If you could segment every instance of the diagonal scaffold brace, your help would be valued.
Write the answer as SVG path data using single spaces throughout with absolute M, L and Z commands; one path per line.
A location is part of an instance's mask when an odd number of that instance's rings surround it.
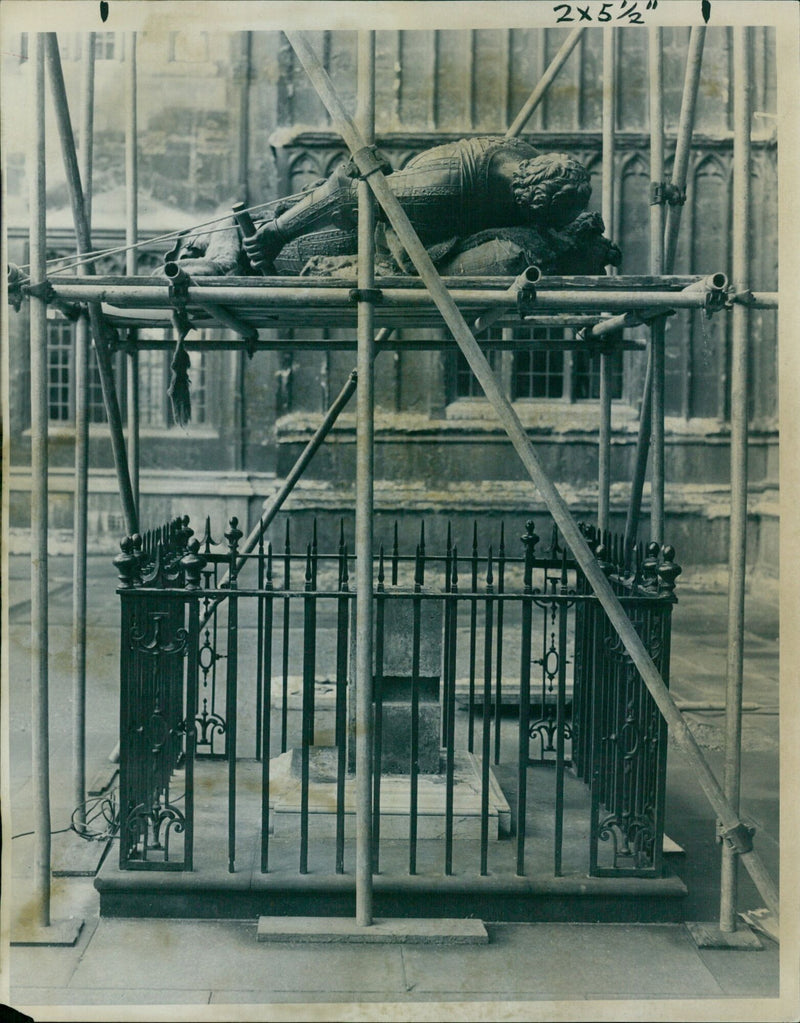
M 508 435 L 515 449 L 618 634 L 676 740 L 690 760 L 703 790 L 720 822 L 723 837 L 735 849 L 770 911 L 778 918 L 778 895 L 776 887 L 749 838 L 742 840 L 747 829 L 721 787 L 622 605 L 592 554 L 562 496 L 541 465 L 532 443 L 512 406 L 502 391 L 487 360 L 454 302 L 382 172 L 371 165 L 365 140 L 341 102 L 321 62 L 303 33 L 287 30 L 286 35 L 332 119 L 332 127 L 341 134 L 386 216 L 405 248 Z M 364 168 L 358 161 L 366 156 Z

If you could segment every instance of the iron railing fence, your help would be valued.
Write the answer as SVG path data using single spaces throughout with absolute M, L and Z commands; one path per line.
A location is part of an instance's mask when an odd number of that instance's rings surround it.
M 526 875 L 526 852 L 535 847 L 534 871 L 544 869 L 530 834 L 541 832 L 540 809 L 532 825 L 529 775 L 535 765 L 552 764 L 552 830 L 547 853 L 553 873 L 656 874 L 661 872 L 666 761 L 666 726 L 596 598 L 555 530 L 545 551 L 530 520 L 521 538 L 521 556 L 509 555 L 502 526 L 498 543 L 480 550 L 476 524 L 465 556 L 448 535 L 443 554 L 426 551 L 424 525 L 412 556 L 401 554 L 397 532 L 375 562 L 373 860 L 380 871 L 384 852 L 409 875 L 435 868 L 448 875 L 466 870 L 488 875 L 493 848 L 515 874 Z M 289 837 L 297 870 L 344 872 L 352 830 L 354 592 L 351 586 L 354 564 L 342 528 L 336 553 L 319 553 L 315 528 L 302 553 L 293 552 L 288 523 L 281 552 L 262 540 L 251 554 L 239 551 L 242 532 L 233 518 L 223 539 L 214 541 L 208 521 L 202 539 L 195 539 L 185 517 L 140 538 L 125 538 L 115 562 L 120 577 L 121 624 L 120 866 L 127 869 L 193 869 L 196 765 L 224 760 L 228 870 L 236 870 L 242 764 L 258 764 L 259 869 L 269 871 L 271 847 Z M 625 566 L 620 537 L 584 533 L 666 680 L 669 667 L 670 626 L 677 567 L 672 547 L 638 546 Z M 565 784 L 580 778 L 588 791 L 585 814 L 565 803 Z M 563 851 L 573 832 L 584 833 L 589 836 L 579 860 Z

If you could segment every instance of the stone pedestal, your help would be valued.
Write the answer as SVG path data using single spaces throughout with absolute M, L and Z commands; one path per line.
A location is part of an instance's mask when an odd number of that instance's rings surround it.
M 382 710 L 382 771 L 386 774 L 410 774 L 411 701 L 413 645 L 413 602 L 410 594 L 401 598 L 390 598 L 385 600 L 381 690 Z M 420 639 L 418 684 L 419 702 L 419 733 L 418 760 L 420 773 L 438 774 L 440 770 L 441 728 L 440 683 L 442 666 L 443 606 L 441 601 L 425 600 L 420 602 Z M 348 769 L 352 772 L 355 767 L 355 715 L 356 667 L 355 612 L 351 615 L 350 674 L 348 718 Z M 377 684 L 373 676 L 373 692 L 376 696 Z

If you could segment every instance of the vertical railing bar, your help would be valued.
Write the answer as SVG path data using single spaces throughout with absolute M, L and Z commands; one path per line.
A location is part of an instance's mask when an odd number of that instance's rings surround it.
M 264 599 L 261 594 L 264 588 L 264 543 L 263 534 L 260 534 L 258 545 L 257 572 L 257 589 L 259 593 L 257 600 L 257 626 L 256 675 L 256 747 L 255 752 L 256 760 L 260 760 L 262 756 L 261 734 L 262 728 L 262 716 L 265 712 L 263 704 L 263 694 L 262 689 L 264 677 L 264 665 L 263 661 L 264 643 Z M 269 715 L 269 710 L 267 706 L 265 714 Z
M 483 699 L 481 782 L 480 860 L 480 873 L 482 877 L 488 875 L 488 832 L 490 756 L 491 752 L 492 652 L 493 610 L 493 584 L 492 569 L 493 551 L 491 545 L 488 550 L 485 606 L 484 688 Z
M 468 749 L 470 753 L 474 752 L 475 696 L 476 667 L 477 627 L 477 612 L 478 600 L 475 596 L 470 601 L 469 672 L 468 739 Z M 477 591 L 478 579 L 478 554 L 477 521 L 474 520 L 471 565 L 471 591 L 474 595 Z
M 496 626 L 497 638 L 494 718 L 495 722 L 494 751 L 494 761 L 496 765 L 500 763 L 501 740 L 502 690 L 503 627 L 504 615 L 504 605 L 502 600 L 498 600 L 497 605 Z M 501 522 L 500 542 L 498 552 L 497 595 L 504 594 L 505 553 L 504 530 L 504 523 Z
M 566 675 L 567 633 L 567 617 L 568 609 L 566 599 L 568 593 L 566 565 L 566 547 L 562 556 L 562 566 L 559 592 L 562 597 L 558 607 L 559 627 L 556 729 L 556 780 L 554 873 L 558 878 L 562 872 L 563 829 L 564 805 L 565 733 L 565 697 Z
M 442 647 L 441 670 L 441 690 L 439 695 L 440 727 L 440 735 L 446 748 L 448 693 L 450 654 L 451 650 L 450 641 L 449 617 L 451 610 L 451 603 L 446 597 L 450 593 L 452 566 L 451 562 L 452 550 L 452 525 L 448 522 L 445 548 L 444 571 L 444 597 L 442 601 L 442 628 L 441 639 Z
M 131 704 L 136 683 L 133 667 L 133 657 L 130 644 L 130 636 L 133 623 L 133 602 L 126 594 L 120 594 L 120 693 L 119 716 L 120 755 L 119 766 L 119 818 L 120 822 L 119 863 L 120 869 L 124 869 L 129 858 L 130 831 L 128 821 L 132 775 L 138 765 L 132 756 L 131 719 Z
M 394 522 L 392 554 L 392 568 L 391 581 L 393 586 L 397 586 L 398 582 L 399 547 L 398 538 L 398 523 L 396 519 Z
M 269 844 L 269 802 L 270 780 L 271 730 L 273 598 L 271 592 L 273 588 L 272 577 L 272 544 L 270 540 L 267 546 L 266 579 L 262 579 L 260 589 L 263 587 L 269 595 L 264 598 L 259 597 L 259 602 L 264 601 L 264 609 L 262 626 L 264 640 L 261 654 L 263 658 L 263 683 L 261 751 L 262 759 L 261 856 L 260 871 L 265 874 L 268 870 Z M 259 556 L 259 572 L 263 575 L 263 559 Z M 260 545 L 260 554 L 263 554 L 263 538 Z
M 282 610 L 282 691 L 281 714 L 281 752 L 285 753 L 287 749 L 288 703 L 288 686 L 291 600 L 284 596 Z M 283 589 L 288 593 L 291 583 L 291 557 L 290 534 L 290 522 L 287 517 L 285 528 Z
M 315 744 L 316 691 L 315 687 L 316 681 L 315 675 L 316 671 L 316 598 L 314 604 L 314 630 L 312 634 L 314 649 L 314 675 L 309 692 L 310 709 L 309 728 L 309 740 L 311 746 Z M 310 553 L 310 563 L 311 591 L 317 592 L 317 561 L 318 557 L 317 534 L 317 521 L 315 517 L 312 527 L 312 539 Z
M 373 847 L 372 864 L 373 873 L 378 873 L 380 861 L 380 827 L 383 718 L 383 675 L 385 620 L 385 598 L 384 549 L 381 543 L 379 550 L 379 564 L 376 596 L 375 601 L 375 661 L 373 697 L 375 705 L 374 730 L 372 838 Z
M 519 701 L 517 819 L 517 849 L 516 876 L 524 876 L 525 838 L 527 815 L 527 775 L 529 759 L 530 690 L 532 622 L 532 570 L 535 545 L 538 539 L 535 533 L 533 520 L 527 520 L 523 541 L 525 553 L 523 591 L 527 599 L 523 600 L 521 611 L 520 693 Z
M 450 612 L 448 616 L 448 634 L 449 642 L 448 675 L 446 689 L 445 737 L 446 755 L 446 797 L 445 820 L 445 872 L 449 877 L 453 872 L 453 829 L 454 795 L 455 723 L 455 697 L 458 599 L 458 562 L 457 545 L 452 547 L 452 566 L 450 574 Z
M 652 703 L 657 724 L 656 771 L 655 775 L 657 782 L 654 810 L 654 837 L 653 868 L 659 877 L 663 866 L 663 841 L 665 822 L 668 734 L 666 721 L 658 711 L 648 691 L 648 701 Z M 668 604 L 663 614 L 662 657 L 661 669 L 665 684 L 669 686 L 671 646 L 672 605 Z
M 349 590 L 349 580 L 347 548 L 342 536 L 339 587 L 341 595 L 337 601 L 337 661 L 336 684 L 335 735 L 337 751 L 336 828 L 336 861 L 335 870 L 338 875 L 344 872 L 345 808 L 347 681 L 347 673 L 349 642 L 349 600 L 346 595 Z
M 199 594 L 193 594 L 189 602 L 188 655 L 187 662 L 186 681 L 185 750 L 185 782 L 186 788 L 185 807 L 184 858 L 184 870 L 193 871 L 194 809 L 194 772 L 196 745 L 196 731 L 197 697 L 199 681 L 199 630 L 200 599 Z
M 301 803 L 300 826 L 300 874 L 308 874 L 309 804 L 310 748 L 312 743 L 310 715 L 314 712 L 311 700 L 311 691 L 314 684 L 314 673 L 313 654 L 315 639 L 315 599 L 312 593 L 312 548 L 310 542 L 307 546 L 305 584 L 303 632 L 302 728 L 301 755 Z
M 421 591 L 422 564 L 420 546 L 417 544 L 414 590 L 415 595 L 412 599 L 412 662 L 411 683 L 410 790 L 409 839 L 409 874 L 414 875 L 416 872 L 417 842 L 418 775 L 419 771 L 418 746 L 419 738 L 419 686 L 421 603 L 418 595 Z
M 238 705 L 237 689 L 238 681 L 238 596 L 236 592 L 238 585 L 238 574 L 236 570 L 236 548 L 243 533 L 238 528 L 238 522 L 235 517 L 230 520 L 230 528 L 225 535 L 228 542 L 230 563 L 229 570 L 228 629 L 226 691 L 226 750 L 228 765 L 228 871 L 232 873 L 235 869 L 236 826 L 237 709 Z

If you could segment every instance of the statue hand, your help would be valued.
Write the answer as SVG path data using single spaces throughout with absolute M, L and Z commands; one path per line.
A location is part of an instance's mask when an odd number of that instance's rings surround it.
M 273 219 L 259 226 L 255 234 L 248 238 L 243 238 L 242 245 L 252 265 L 257 268 L 270 265 L 283 246 L 284 242 Z

